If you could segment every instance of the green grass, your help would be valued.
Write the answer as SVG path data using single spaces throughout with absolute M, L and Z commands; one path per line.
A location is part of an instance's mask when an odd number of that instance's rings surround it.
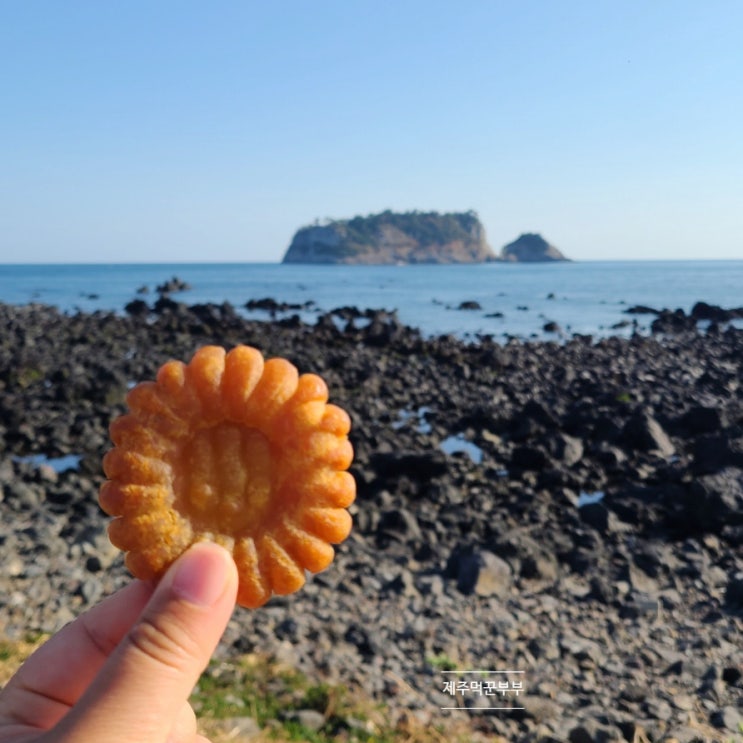
M 345 688 L 315 681 L 295 670 L 283 668 L 251 657 L 232 664 L 212 663 L 200 680 L 191 701 L 198 716 L 216 719 L 247 715 L 254 718 L 261 728 L 273 730 L 279 740 L 301 740 L 310 743 L 323 743 L 335 739 L 329 736 L 343 726 L 351 711 Z M 292 713 L 299 710 L 313 710 L 324 715 L 326 720 L 320 731 L 310 730 L 292 718 Z M 366 735 L 347 739 L 361 741 L 370 740 Z
M 298 671 L 257 656 L 246 657 L 228 661 L 213 661 L 202 676 L 190 700 L 199 720 L 201 729 L 216 743 L 226 743 L 230 739 L 228 726 L 219 721 L 235 717 L 252 717 L 263 731 L 255 741 L 261 743 L 302 741 L 306 743 L 462 743 L 473 740 L 472 732 L 466 722 L 450 722 L 445 725 L 426 725 L 412 718 L 392 724 L 387 706 L 361 692 L 306 675 Z M 20 641 L 0 639 L 0 688 L 46 637 L 36 633 L 30 633 Z M 313 710 L 323 715 L 324 723 L 318 731 L 301 724 L 293 713 L 300 710 Z M 429 658 L 430 665 L 438 670 L 451 670 L 456 665 L 446 655 Z
M 444 654 L 433 656 L 426 659 L 428 663 L 435 671 L 451 671 L 457 669 L 457 663 Z
M 29 633 L 21 640 L 13 641 L 6 639 L 0 639 L 0 688 L 7 682 L 17 669 L 36 648 L 42 643 L 46 636 L 40 633 Z
M 264 731 L 259 741 L 301 741 L 309 743 L 442 743 L 470 740 L 469 734 L 453 728 L 446 730 L 440 726 L 423 726 L 411 730 L 409 725 L 393 727 L 385 706 L 345 687 L 311 678 L 294 669 L 289 669 L 259 658 L 251 656 L 229 663 L 213 662 L 203 675 L 192 697 L 191 702 L 207 733 L 219 743 L 220 719 L 244 716 L 252 717 Z M 301 724 L 293 715 L 300 710 L 313 710 L 322 714 L 325 721 L 318 731 Z M 438 667 L 453 665 L 451 661 L 442 657 L 438 662 Z

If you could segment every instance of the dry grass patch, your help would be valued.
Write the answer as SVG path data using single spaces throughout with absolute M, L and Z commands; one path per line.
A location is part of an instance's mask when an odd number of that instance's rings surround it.
M 20 666 L 47 638 L 43 635 L 30 634 L 19 640 L 11 640 L 4 638 L 0 639 L 0 687 L 4 686 Z

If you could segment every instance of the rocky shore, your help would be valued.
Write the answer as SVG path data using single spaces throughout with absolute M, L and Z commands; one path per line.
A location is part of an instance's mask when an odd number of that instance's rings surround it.
M 706 333 L 686 324 L 668 334 L 627 339 L 575 337 L 564 343 L 465 343 L 449 336 L 426 339 L 388 313 L 346 308 L 305 326 L 297 317 L 271 323 L 248 321 L 231 305 L 185 305 L 163 297 L 153 308 L 140 299 L 123 315 L 103 313 L 66 315 L 46 306 L 0 306 L 0 541 L 4 569 L 0 575 L 0 636 L 17 637 L 30 631 L 51 632 L 129 580 L 120 556 L 109 544 L 96 498 L 109 421 L 123 410 L 126 390 L 170 358 L 186 359 L 203 343 L 250 344 L 326 378 L 332 399 L 352 414 L 358 499 L 352 508 L 356 527 L 332 566 L 295 595 L 273 600 L 261 610 L 237 610 L 219 652 L 223 659 L 246 652 L 266 652 L 319 678 L 361 688 L 389 706 L 391 716 L 434 724 L 456 717 L 469 721 L 473 739 L 594 743 L 613 741 L 738 741 L 743 732 L 743 331 L 712 324 Z M 519 671 L 515 674 L 464 674 L 471 671 Z

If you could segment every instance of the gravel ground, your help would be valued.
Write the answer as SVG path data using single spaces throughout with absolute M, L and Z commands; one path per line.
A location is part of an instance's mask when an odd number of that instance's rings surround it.
M 576 337 L 562 344 L 425 339 L 384 311 L 338 310 L 309 327 L 293 317 L 267 324 L 245 320 L 229 305 L 188 306 L 163 298 L 152 308 L 138 302 L 125 314 L 64 315 L 47 306 L 0 307 L 0 510 L 0 541 L 5 569 L 0 577 L 0 633 L 12 639 L 33 631 L 52 632 L 130 579 L 105 534 L 107 518 L 96 505 L 109 420 L 124 410 L 124 395 L 133 382 L 151 378 L 167 358 L 188 359 L 199 345 L 247 343 L 325 377 L 332 399 L 352 414 L 358 500 L 351 509 L 356 526 L 331 567 L 294 596 L 273 599 L 261 610 L 237 610 L 218 652 L 222 659 L 259 650 L 318 678 L 355 687 L 389 705 L 391 717 L 432 723 L 467 718 L 473 732 L 514 741 L 726 741 L 743 739 L 743 331 L 715 324 L 702 333 L 690 322 L 655 328 L 665 333 L 628 339 Z

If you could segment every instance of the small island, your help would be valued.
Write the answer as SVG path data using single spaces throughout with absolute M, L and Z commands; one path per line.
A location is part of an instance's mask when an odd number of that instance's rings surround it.
M 295 234 L 282 262 L 300 264 L 352 264 L 375 265 L 480 263 L 489 262 L 549 262 L 570 260 L 538 234 L 526 233 L 503 248 L 500 255 L 495 254 L 487 241 L 484 228 L 475 211 L 445 213 L 415 211 L 399 213 L 388 210 L 381 213 L 339 220 L 329 220 L 300 228 Z
M 283 259 L 283 263 L 380 264 L 402 264 L 425 263 L 443 264 L 460 263 L 477 263 L 496 260 L 496 256 L 487 242 L 484 229 L 475 211 L 456 213 L 421 212 L 417 211 L 398 213 L 388 210 L 379 214 L 345 220 L 331 220 L 325 224 L 316 224 L 303 227 L 297 231 Z
M 534 233 L 524 233 L 516 240 L 503 247 L 499 260 L 510 262 L 560 262 L 571 261 L 560 250 L 546 241 L 541 235 Z

